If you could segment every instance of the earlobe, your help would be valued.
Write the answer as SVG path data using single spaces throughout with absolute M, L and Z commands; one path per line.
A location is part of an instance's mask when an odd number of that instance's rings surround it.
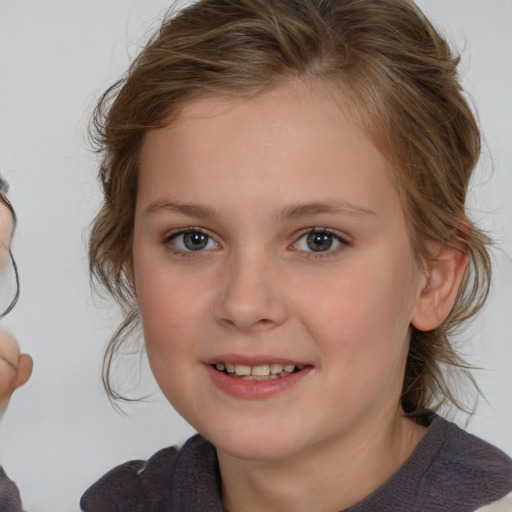
M 429 331 L 438 327 L 448 316 L 454 303 L 468 264 L 468 255 L 457 248 L 442 246 L 435 257 L 429 260 L 429 266 L 426 272 L 427 280 L 426 286 L 421 290 L 411 318 L 411 324 L 417 329 L 423 331 Z

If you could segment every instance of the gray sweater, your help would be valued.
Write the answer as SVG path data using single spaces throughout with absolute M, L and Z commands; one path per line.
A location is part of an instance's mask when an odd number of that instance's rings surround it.
M 425 436 L 411 456 L 396 474 L 381 487 L 359 503 L 349 508 L 346 512 L 473 512 L 485 505 L 497 501 L 512 491 L 512 460 L 498 449 L 437 416 L 434 416 Z M 201 436 L 195 435 L 180 450 L 174 447 L 161 450 L 148 461 L 131 461 L 114 468 L 86 491 L 81 500 L 82 510 L 86 512 L 224 512 L 219 492 L 220 484 L 215 448 Z

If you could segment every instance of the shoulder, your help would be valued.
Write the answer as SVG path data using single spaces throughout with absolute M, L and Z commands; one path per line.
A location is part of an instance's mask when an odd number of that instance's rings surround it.
M 352 512 L 435 512 L 447 511 L 466 512 L 512 512 L 506 508 L 479 509 L 503 499 L 506 495 L 512 492 L 512 460 L 497 448 L 459 428 L 454 424 L 434 414 L 429 414 L 426 419 L 429 424 L 427 432 L 410 457 L 391 479 L 360 503 L 349 509 Z
M 15 484 L 7 475 L 0 465 L 0 511 L 5 512 L 22 512 L 22 505 L 19 490 Z
M 454 424 L 436 416 L 432 425 L 431 441 L 437 439 L 440 448 L 423 480 L 425 510 L 447 510 L 454 509 L 475 510 L 480 507 L 499 500 L 512 491 L 512 460 L 507 455 L 497 448 L 460 428 Z
M 490 490 L 495 489 L 503 489 L 503 491 L 512 491 L 512 459 L 499 449 L 485 441 L 463 430 L 453 423 L 440 419 L 444 438 L 443 448 L 438 459 L 438 464 L 454 473 L 462 482 L 469 478 L 475 486 L 480 481 L 480 486 Z M 502 496 L 507 493 L 503 492 Z
M 86 512 L 142 512 L 172 510 L 177 509 L 173 504 L 182 500 L 182 495 L 188 493 L 188 488 L 193 486 L 199 472 L 199 480 L 215 480 L 216 490 L 216 474 L 215 470 L 216 456 L 213 446 L 200 436 L 196 435 L 188 440 L 182 448 L 172 447 L 160 450 L 147 461 L 137 460 L 127 462 L 116 467 L 104 475 L 85 492 L 80 502 L 81 509 Z
M 124 511 L 129 512 L 141 510 L 150 503 L 150 496 L 147 481 L 148 477 L 158 476 L 162 473 L 172 473 L 178 452 L 178 448 L 170 447 L 159 451 L 147 461 L 135 460 L 124 463 L 114 468 L 104 475 L 87 490 L 82 497 L 80 503 L 82 510 L 89 512 L 104 512 Z

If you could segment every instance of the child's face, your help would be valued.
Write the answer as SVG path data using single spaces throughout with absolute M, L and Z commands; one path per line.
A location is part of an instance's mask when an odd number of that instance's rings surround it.
M 388 175 L 384 158 L 329 96 L 297 82 L 249 100 L 206 99 L 191 103 L 176 123 L 148 134 L 142 150 L 133 245 L 135 283 L 150 364 L 162 391 L 185 419 L 224 453 L 244 458 L 279 459 L 304 452 L 322 443 L 366 435 L 398 414 L 411 323 L 427 277 L 415 264 L 400 201 Z M 267 365 L 297 365 L 301 371 L 283 377 L 248 380 L 231 376 L 214 368 L 214 364 L 238 364 L 237 372 L 267 373 Z

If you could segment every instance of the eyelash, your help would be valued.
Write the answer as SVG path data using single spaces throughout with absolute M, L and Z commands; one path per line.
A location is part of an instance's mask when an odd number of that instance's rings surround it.
M 212 240 L 219 248 L 220 246 L 208 232 L 200 228 L 193 227 L 189 227 L 175 232 L 170 233 L 165 236 L 163 240 L 163 244 L 169 252 L 170 251 L 173 255 L 186 258 L 189 257 L 197 257 L 206 250 L 202 249 L 196 250 L 188 250 L 179 248 L 172 242 L 182 236 L 189 234 L 198 234 L 203 235 L 208 238 L 207 244 Z
M 314 259 L 324 259 L 332 257 L 336 255 L 351 245 L 349 241 L 337 232 L 324 227 L 316 227 L 302 230 L 298 235 L 298 237 L 289 247 L 293 248 L 307 257 Z M 207 247 L 211 241 L 216 245 L 216 249 L 221 245 L 204 229 L 193 227 L 189 227 L 166 235 L 162 242 L 166 249 L 174 255 L 185 258 L 190 257 L 197 257 L 209 250 Z M 307 237 L 313 235 L 327 235 L 331 237 L 333 241 L 337 242 L 339 245 L 334 248 L 329 247 L 323 251 L 309 251 L 297 248 L 299 243 L 305 238 L 307 244 Z M 204 235 L 207 239 L 205 247 L 195 250 L 191 249 L 189 250 L 176 247 L 173 241 L 185 235 L 196 234 Z
M 306 237 L 306 238 L 311 235 L 327 235 L 331 236 L 333 240 L 340 244 L 334 248 L 329 247 L 326 251 L 310 251 L 298 249 L 298 251 L 303 252 L 306 257 L 313 259 L 325 259 L 337 256 L 339 252 L 344 250 L 351 245 L 347 238 L 336 231 L 322 227 L 316 227 L 312 228 L 308 228 L 300 232 L 297 240 L 290 246 L 296 248 L 300 241 Z

